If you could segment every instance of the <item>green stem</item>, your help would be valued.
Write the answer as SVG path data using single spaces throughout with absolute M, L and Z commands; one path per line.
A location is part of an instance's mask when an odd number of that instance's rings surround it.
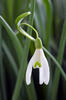
M 20 91 L 23 81 L 26 70 L 26 64 L 27 66 L 26 62 L 27 64 L 26 60 L 27 61 L 28 54 L 30 43 L 30 41 L 28 40 L 26 40 L 26 47 L 25 45 L 23 56 L 21 65 L 17 79 L 15 88 L 14 93 L 12 99 L 13 100 L 18 100 L 20 93 Z M 32 13 L 29 20 L 30 20 L 30 24 L 33 25 L 33 18 L 34 12 L 35 0 L 31 0 L 31 13 Z M 29 34 L 29 32 L 32 33 L 32 30 L 29 29 L 28 32 Z M 23 64 L 23 68 L 22 66 Z
M 21 27 L 21 29 L 18 27 L 19 32 L 25 36 L 29 39 L 33 41 L 35 41 L 35 39 L 31 36 L 28 34 L 27 35 L 27 31 L 26 33 Z
M 29 24 L 25 23 L 21 23 L 20 26 L 22 25 L 26 25 L 30 27 L 31 29 L 35 31 L 36 35 L 36 38 L 38 38 L 38 33 L 36 29 Z
M 31 12 L 28 12 L 24 13 L 17 17 L 15 22 L 17 27 L 18 31 L 28 38 L 29 39 L 33 40 L 34 42 L 34 38 L 31 36 L 21 28 L 22 23 L 21 23 L 25 17 L 31 14 Z M 27 25 L 35 31 L 37 32 L 32 26 L 28 24 Z M 37 34 L 38 34 L 39 33 L 37 33 Z
M 66 38 L 66 19 L 63 26 L 63 31 L 61 36 L 59 48 L 58 53 L 57 59 L 60 65 L 61 64 L 62 64 L 63 57 L 65 44 Z M 56 100 L 57 95 L 58 87 L 60 76 L 60 70 L 59 72 L 58 68 L 56 68 L 53 82 L 52 89 L 52 95 L 51 100 Z M 60 67 L 61 69 L 61 66 Z M 66 76 L 65 75 L 65 77 L 66 77 Z
M 61 73 L 65 80 L 66 80 L 66 75 L 60 65 L 57 61 L 53 56 L 52 54 L 51 56 L 51 52 L 50 54 L 47 49 L 43 47 L 43 49 L 54 62 Z

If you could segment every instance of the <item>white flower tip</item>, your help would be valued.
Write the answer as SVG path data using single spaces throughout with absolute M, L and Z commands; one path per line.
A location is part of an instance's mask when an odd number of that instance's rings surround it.
M 47 81 L 43 82 L 47 85 L 49 84 L 49 81 Z
M 44 82 L 39 80 L 39 84 L 42 85 L 43 83 Z
M 26 73 L 26 84 L 29 85 L 31 83 L 30 74 L 29 72 L 27 75 Z M 28 76 L 28 74 L 29 74 L 29 75 Z
M 26 79 L 26 84 L 29 85 L 30 85 L 31 81 L 27 80 Z
M 27 68 L 26 75 L 26 83 L 28 86 L 31 82 L 31 78 L 32 68 L 32 60 L 30 60 L 30 61 Z
M 42 81 L 39 81 L 39 84 L 42 85 L 43 83 L 47 85 L 49 84 L 49 79 L 48 81 L 46 80 Z
M 30 15 L 31 13 L 29 10 L 28 14 Z
M 47 86 L 49 84 L 50 76 L 49 74 L 47 78 L 47 79 L 44 80 L 44 82 Z
M 47 85 L 49 84 L 49 77 L 48 79 L 42 80 L 43 79 L 39 80 L 39 84 L 42 85 L 43 83 Z

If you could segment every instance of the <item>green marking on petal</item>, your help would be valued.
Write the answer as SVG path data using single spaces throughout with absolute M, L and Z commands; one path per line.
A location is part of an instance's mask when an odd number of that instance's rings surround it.
M 37 61 L 34 65 L 34 67 L 35 69 L 37 65 L 40 69 L 41 65 L 40 62 Z

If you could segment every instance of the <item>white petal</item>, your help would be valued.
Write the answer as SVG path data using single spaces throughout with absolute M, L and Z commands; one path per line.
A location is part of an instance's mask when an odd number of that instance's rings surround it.
M 45 61 L 43 65 L 44 71 L 44 83 L 47 85 L 49 82 L 50 77 L 49 66 L 47 62 Z
M 43 50 L 41 50 L 42 54 L 41 52 L 41 60 L 42 68 L 40 74 L 43 75 L 42 78 L 42 79 L 46 85 L 49 83 L 50 74 L 48 62 L 44 54 Z M 41 74 L 41 73 L 42 73 L 43 74 Z
M 39 67 L 39 83 L 40 85 L 43 84 L 44 80 L 44 70 L 42 66 L 40 69 Z
M 26 83 L 28 86 L 31 82 L 31 78 L 32 68 L 32 58 L 29 62 L 26 73 Z
M 28 86 L 31 82 L 31 78 L 32 68 L 34 66 L 35 62 L 39 60 L 39 54 L 36 49 L 35 52 L 30 61 L 29 62 L 26 73 L 26 83 Z

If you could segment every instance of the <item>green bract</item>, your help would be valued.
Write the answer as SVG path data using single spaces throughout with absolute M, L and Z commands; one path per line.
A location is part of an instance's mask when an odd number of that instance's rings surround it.
M 41 49 L 42 47 L 42 42 L 40 38 L 38 38 L 40 37 L 36 38 L 35 43 L 35 48 L 37 49 Z

